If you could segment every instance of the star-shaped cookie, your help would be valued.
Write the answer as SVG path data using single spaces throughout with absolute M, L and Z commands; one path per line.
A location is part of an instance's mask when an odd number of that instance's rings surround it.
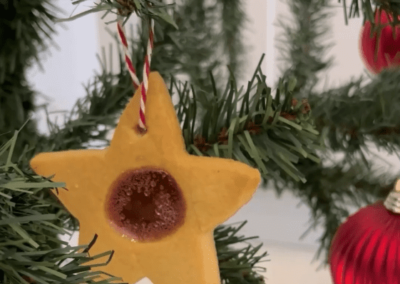
M 213 235 L 214 228 L 225 221 L 250 200 L 260 181 L 260 175 L 257 169 L 230 159 L 192 156 L 187 153 L 179 124 L 171 98 L 163 80 L 158 73 L 152 72 L 149 78 L 149 86 L 146 105 L 146 116 L 147 132 L 143 135 L 137 130 L 140 96 L 139 90 L 128 104 L 121 117 L 109 147 L 102 150 L 74 150 L 39 154 L 31 160 L 31 167 L 38 174 L 45 176 L 54 176 L 51 180 L 66 183 L 67 190 L 59 189 L 57 196 L 63 204 L 80 222 L 79 244 L 88 244 L 96 233 L 99 237 L 91 250 L 92 255 L 114 249 L 113 260 L 105 267 L 93 268 L 121 277 L 128 283 L 134 283 L 147 276 L 154 284 L 220 284 L 218 263 Z

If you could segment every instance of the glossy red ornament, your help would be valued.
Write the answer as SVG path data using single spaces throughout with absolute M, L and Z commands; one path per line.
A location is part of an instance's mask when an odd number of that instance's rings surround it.
M 395 37 L 393 37 L 393 29 L 388 22 L 392 22 L 393 17 L 383 10 L 376 10 L 375 15 L 375 23 L 379 25 L 387 25 L 381 29 L 381 35 L 378 42 L 376 32 L 371 38 L 371 22 L 366 21 L 361 31 L 359 43 L 360 51 L 361 56 L 365 65 L 369 71 L 376 74 L 382 71 L 382 69 L 387 68 L 400 66 L 400 48 L 400 27 L 395 27 Z M 376 49 L 377 50 L 376 59 L 375 57 Z
M 400 284 L 400 214 L 393 213 L 384 207 L 383 202 L 377 202 L 359 210 L 358 212 L 351 216 L 340 226 L 333 239 L 329 254 L 329 261 L 332 277 L 335 284 Z

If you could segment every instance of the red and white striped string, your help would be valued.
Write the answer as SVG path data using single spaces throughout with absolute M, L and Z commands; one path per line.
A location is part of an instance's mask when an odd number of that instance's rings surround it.
M 141 130 L 146 131 L 145 109 L 145 105 L 147 96 L 148 86 L 148 79 L 150 72 L 151 59 L 153 47 L 154 39 L 154 23 L 153 19 L 150 19 L 149 28 L 149 36 L 144 64 L 143 73 L 143 83 L 141 86 L 141 91 L 139 117 L 139 121 L 138 123 Z M 128 45 L 127 40 L 125 34 L 125 30 L 123 26 L 123 17 L 119 17 L 117 22 L 118 34 L 122 44 L 125 57 L 125 62 L 128 70 L 132 79 L 133 84 L 136 90 L 140 86 L 140 82 L 136 74 L 136 71 L 133 65 L 128 49 Z

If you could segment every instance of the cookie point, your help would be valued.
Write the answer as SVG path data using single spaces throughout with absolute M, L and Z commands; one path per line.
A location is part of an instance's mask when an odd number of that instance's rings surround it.
M 152 80 L 163 80 L 162 76 L 161 75 L 158 71 L 152 71 L 149 75 L 149 79 Z
M 147 128 L 143 128 L 138 125 L 140 124 L 137 124 L 135 128 L 134 126 L 134 128 L 137 134 L 143 135 L 147 133 Z
M 40 154 L 37 154 L 31 159 L 29 163 L 30 167 L 34 170 L 38 168 L 39 166 L 43 161 L 43 155 L 44 157 L 43 153 L 38 153 Z
M 154 85 L 163 84 L 165 84 L 164 80 L 160 73 L 156 71 L 149 73 L 149 88 Z

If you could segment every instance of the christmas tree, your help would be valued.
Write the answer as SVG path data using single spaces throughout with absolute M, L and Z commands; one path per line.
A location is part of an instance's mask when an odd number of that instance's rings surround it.
M 320 240 L 321 261 L 328 263 L 328 255 L 335 233 L 349 215 L 349 205 L 363 206 L 386 197 L 393 189 L 398 176 L 378 172 L 366 155 L 371 144 L 395 154 L 400 144 L 398 110 L 398 71 L 392 49 L 380 57 L 379 51 L 369 53 L 378 58 L 379 68 L 368 68 L 379 74 L 370 78 L 362 77 L 335 88 L 316 92 L 318 74 L 330 66 L 331 60 L 322 59 L 328 47 L 320 39 L 328 31 L 327 24 L 331 0 L 289 0 L 292 18 L 289 23 L 281 23 L 286 33 L 282 48 L 286 65 L 282 70 L 282 76 L 274 86 L 268 86 L 261 65 L 263 57 L 252 75 L 241 72 L 247 48 L 242 38 L 246 17 L 241 0 L 214 0 L 209 3 L 199 0 L 183 0 L 173 5 L 154 0 L 130 0 L 72 1 L 74 5 L 91 2 L 92 8 L 67 19 L 58 19 L 55 15 L 56 8 L 49 0 L 11 1 L 0 1 L 0 176 L 0 283 L 122 283 L 124 275 L 113 275 L 103 272 L 114 259 L 114 247 L 96 254 L 90 252 L 103 236 L 93 234 L 85 244 L 73 248 L 60 239 L 59 235 L 79 230 L 82 224 L 58 201 L 56 191 L 65 190 L 65 183 L 52 181 L 52 176 L 41 176 L 32 171 L 30 160 L 39 153 L 89 149 L 110 146 L 110 132 L 117 127 L 118 119 L 140 84 L 136 84 L 132 72 L 136 73 L 139 83 L 148 79 L 145 67 L 149 63 L 149 45 L 152 52 L 150 70 L 160 72 L 172 97 L 186 151 L 191 155 L 202 157 L 218 157 L 222 160 L 235 160 L 259 170 L 263 185 L 272 184 L 278 193 L 290 190 L 310 207 L 314 223 L 323 223 L 324 232 Z M 35 92 L 27 82 L 26 71 L 46 48 L 58 22 L 83 17 L 90 13 L 102 13 L 115 17 L 109 27 L 119 24 L 120 33 L 112 34 L 119 49 L 119 69 L 116 73 L 107 68 L 107 58 L 103 58 L 101 72 L 95 75 L 86 88 L 87 96 L 78 101 L 61 126 L 48 118 L 49 135 L 40 134 L 30 116 L 35 112 Z M 262 246 L 247 245 L 246 241 L 253 238 L 239 234 L 245 222 L 238 226 L 220 225 L 213 232 L 221 283 L 265 283 L 258 267 L 266 255 Z M 367 0 L 354 0 L 350 3 L 343 2 L 345 21 L 352 17 L 363 17 L 370 26 L 368 33 L 377 32 L 374 44 L 380 43 L 387 27 L 395 40 L 400 10 L 396 1 L 378 1 L 373 5 Z M 125 20 L 139 15 L 139 36 L 127 38 L 125 45 L 123 32 Z M 387 24 L 382 26 L 375 11 L 388 13 Z M 344 158 L 332 164 L 329 159 L 336 153 L 345 153 Z M 245 245 L 244 249 L 237 250 L 233 245 Z M 247 85 L 239 86 L 238 81 L 248 81 Z M 132 63 L 127 65 L 127 56 Z

